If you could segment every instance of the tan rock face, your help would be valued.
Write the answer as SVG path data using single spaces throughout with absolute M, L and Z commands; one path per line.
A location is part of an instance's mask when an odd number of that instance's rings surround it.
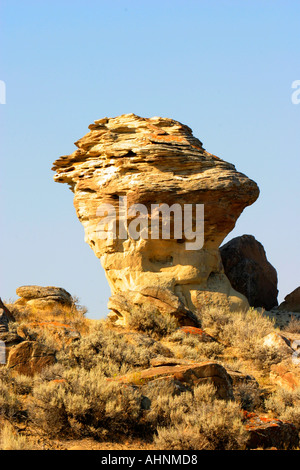
M 16 293 L 20 298 L 15 303 L 15 305 L 20 306 L 43 310 L 44 309 L 54 308 L 60 305 L 72 306 L 72 296 L 64 289 L 59 287 L 49 286 L 45 287 L 33 285 L 29 285 L 27 286 L 22 286 L 16 289 Z
M 234 227 L 237 219 L 245 207 L 251 204 L 257 199 L 259 192 L 256 183 L 237 171 L 234 166 L 207 152 L 200 141 L 194 137 L 190 128 L 174 120 L 157 117 L 147 119 L 130 114 L 112 118 L 99 119 L 89 126 L 90 132 L 76 143 L 78 148 L 73 154 L 59 158 L 54 164 L 55 182 L 68 183 L 74 194 L 74 204 L 78 217 L 85 229 L 85 239 L 101 262 L 104 268 L 113 294 L 123 295 L 129 291 L 137 292 L 146 287 L 165 289 L 179 298 L 186 308 L 193 312 L 210 302 L 220 305 L 228 305 L 234 308 L 240 308 L 248 305 L 245 298 L 233 290 L 224 273 L 218 249 L 224 238 Z M 178 204 L 184 214 L 185 204 L 204 204 L 204 246 L 196 249 L 187 249 L 187 236 L 178 237 L 171 229 L 171 236 L 166 239 L 153 239 L 153 231 L 150 223 L 152 204 Z M 122 230 L 125 212 L 129 210 L 128 223 L 134 222 L 135 216 L 129 214 L 133 204 L 143 204 L 147 209 L 146 217 L 149 238 L 99 239 L 99 207 L 103 204 L 110 204 L 115 208 L 117 232 Z M 120 197 L 126 198 L 126 210 L 120 202 Z M 170 224 L 174 224 L 175 217 L 171 211 Z M 195 225 L 195 212 L 192 219 Z

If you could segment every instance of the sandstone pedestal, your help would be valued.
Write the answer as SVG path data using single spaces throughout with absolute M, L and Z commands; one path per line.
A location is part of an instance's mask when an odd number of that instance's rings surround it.
M 174 120 L 160 117 L 142 118 L 130 113 L 114 118 L 103 118 L 90 125 L 90 132 L 76 142 L 77 150 L 70 155 L 64 156 L 55 161 L 53 169 L 56 173 L 54 177 L 56 182 L 67 183 L 74 193 L 74 204 L 77 215 L 84 227 L 86 241 L 100 260 L 105 271 L 113 295 L 123 296 L 122 306 L 134 295 L 142 295 L 145 288 L 168 292 L 178 298 L 186 310 L 195 314 L 205 306 L 213 305 L 237 310 L 248 308 L 248 303 L 245 297 L 234 290 L 224 273 L 219 251 L 219 247 L 223 240 L 234 227 L 237 219 L 243 210 L 257 199 L 259 190 L 255 182 L 236 170 L 234 166 L 207 152 L 200 141 L 194 137 L 190 128 Z M 185 205 L 204 205 L 204 244 L 199 248 L 187 250 L 187 236 L 176 237 L 174 232 L 168 239 L 154 239 L 150 218 L 146 215 L 148 239 L 116 238 L 101 239 L 99 207 L 108 204 L 115 209 L 116 217 L 115 226 L 117 232 L 123 230 L 125 218 L 129 224 L 135 219 L 131 214 L 126 219 L 124 213 L 135 204 L 142 204 L 150 215 L 153 204 L 166 204 L 170 207 L 176 203 L 184 213 Z M 116 311 L 116 298 L 113 296 L 114 313 L 119 322 L 126 323 L 126 313 Z M 191 316 L 183 320 L 181 315 L 182 324 L 196 324 Z M 175 223 L 175 213 L 170 212 L 170 221 L 172 228 Z M 120 198 L 126 198 L 126 208 L 120 206 Z M 195 213 L 191 218 L 195 224 Z

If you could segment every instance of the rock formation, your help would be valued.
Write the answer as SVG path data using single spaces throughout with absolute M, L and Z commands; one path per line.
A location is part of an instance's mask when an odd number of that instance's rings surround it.
M 17 294 L 20 298 L 15 303 L 15 305 L 25 307 L 40 309 L 49 309 L 64 305 L 71 306 L 72 304 L 72 297 L 64 288 L 50 286 L 46 287 L 31 285 L 27 286 L 22 286 L 16 289 Z
M 250 306 L 255 307 L 262 307 L 269 310 L 278 305 L 277 298 L 278 294 L 277 283 L 277 273 L 274 267 L 268 262 L 263 245 L 259 242 L 251 235 L 244 235 L 231 240 L 220 248 L 220 251 L 225 273 L 234 289 L 241 293 L 248 299 Z
M 52 365 L 56 362 L 55 353 L 47 346 L 36 341 L 23 341 L 12 347 L 8 355 L 7 364 L 8 368 L 23 375 L 32 376 L 42 371 L 43 369 Z
M 299 286 L 292 292 L 285 297 L 283 302 L 279 305 L 278 309 L 287 311 L 292 312 L 300 312 L 300 286 Z
M 13 316 L 9 310 L 2 301 L 1 297 L 0 300 L 0 334 L 8 331 L 8 326 L 9 322 L 14 320 L 13 317 Z
M 182 319 L 181 312 L 185 309 L 191 312 L 184 324 L 196 325 L 193 315 L 205 305 L 227 306 L 233 309 L 247 308 L 248 304 L 244 296 L 234 290 L 224 273 L 218 247 L 234 227 L 237 219 L 243 210 L 257 199 L 259 192 L 257 185 L 243 174 L 236 171 L 235 166 L 207 152 L 200 141 L 194 137 L 190 128 L 174 120 L 160 117 L 142 118 L 130 113 L 114 118 L 102 118 L 89 126 L 90 132 L 76 142 L 77 150 L 70 155 L 61 157 L 54 162 L 55 182 L 68 183 L 74 194 L 74 204 L 78 217 L 85 229 L 85 239 L 102 263 L 112 292 L 113 316 L 120 323 L 126 323 L 126 310 L 124 306 L 130 294 L 130 300 L 139 303 L 145 294 L 150 302 L 165 303 L 164 307 Z M 153 227 L 150 223 L 153 205 L 178 205 L 183 214 L 185 209 L 193 207 L 193 226 L 197 225 L 195 204 L 204 205 L 204 245 L 196 248 L 186 247 L 191 238 L 185 233 L 175 233 L 175 212 L 170 213 L 170 237 L 162 238 L 160 229 L 159 237 L 155 238 Z M 126 219 L 128 224 L 135 221 L 141 207 L 133 204 L 139 204 L 146 208 L 147 213 L 142 212 L 145 224 L 140 223 L 139 229 L 149 234 L 136 239 L 130 236 L 123 239 Z M 115 209 L 116 218 L 111 215 L 107 224 L 117 232 L 117 237 L 102 237 L 105 230 L 99 222 L 108 214 L 98 209 L 105 204 Z

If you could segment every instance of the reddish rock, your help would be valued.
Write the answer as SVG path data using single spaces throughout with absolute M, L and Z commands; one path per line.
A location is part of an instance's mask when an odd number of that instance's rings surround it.
M 289 450 L 297 448 L 299 444 L 299 438 L 297 430 L 295 426 L 288 422 L 257 415 L 257 414 L 244 411 L 244 419 L 246 430 L 250 433 L 247 442 L 247 447 L 250 449 L 265 448 L 273 448 Z
M 278 293 L 277 284 L 278 282 L 276 269 L 268 262 L 263 245 L 259 242 L 251 235 L 244 235 L 233 239 L 220 248 L 220 252 L 225 272 L 233 288 L 245 296 L 252 307 L 262 307 L 269 310 L 278 305 L 277 297 Z
M 189 334 L 197 337 L 200 341 L 207 342 L 212 342 L 216 341 L 213 337 L 208 334 L 203 330 L 199 328 L 190 326 L 184 326 L 180 328 L 180 332 L 181 331 L 186 334 L 189 335 Z
M 296 388 L 300 387 L 300 371 L 299 366 L 293 364 L 292 362 L 287 361 L 281 363 L 272 365 L 270 373 L 270 379 L 275 383 L 281 386 L 292 390 Z
M 40 373 L 42 369 L 55 363 L 56 362 L 55 353 L 51 349 L 44 345 L 40 343 L 33 341 L 23 341 L 10 349 L 7 362 L 7 367 L 21 374 L 32 376 L 36 373 Z

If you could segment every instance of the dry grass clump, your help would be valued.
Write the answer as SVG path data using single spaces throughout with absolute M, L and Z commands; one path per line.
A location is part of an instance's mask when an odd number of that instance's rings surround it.
M 142 306 L 137 306 L 131 310 L 126 320 L 128 328 L 146 333 L 150 336 L 154 337 L 155 339 L 159 339 L 165 336 L 169 335 L 175 331 L 179 326 L 178 322 L 174 316 L 167 314 L 163 314 L 154 306 L 150 311 L 148 307 L 147 310 Z
M 275 330 L 274 321 L 269 318 L 264 316 L 256 310 L 251 308 L 246 312 L 231 312 L 227 310 L 208 309 L 204 309 L 201 316 L 202 326 L 205 329 L 214 330 L 211 334 L 225 343 L 232 346 L 239 346 L 243 343 L 249 344 L 254 338 L 258 340 Z
M 271 411 L 280 419 L 288 421 L 292 423 L 297 429 L 300 433 L 300 387 L 293 390 L 289 390 L 284 388 L 279 388 L 269 396 L 269 398 L 265 400 L 265 408 L 270 411 Z
M 121 433 L 133 432 L 139 420 L 141 413 L 141 403 L 142 397 L 137 390 L 129 386 L 125 387 L 113 381 L 108 381 L 100 368 L 96 367 L 89 371 L 79 368 L 71 369 L 64 372 L 64 379 L 57 379 L 47 382 L 37 382 L 33 390 L 34 400 L 29 410 L 29 417 L 35 425 L 50 436 L 74 434 L 78 436 L 90 436 L 101 438 L 108 436 L 113 437 Z
M 0 450 L 34 450 L 34 448 L 25 436 L 19 435 L 10 423 L 5 422 L 1 428 L 0 439 Z
M 211 309 L 207 309 L 202 312 L 202 325 L 204 329 L 208 329 L 210 333 L 226 345 L 237 349 L 240 358 L 252 361 L 256 367 L 263 369 L 269 369 L 272 364 L 280 362 L 284 359 L 284 353 L 278 349 L 273 349 L 263 345 L 262 339 L 271 332 L 275 331 L 274 320 L 267 317 L 252 308 L 245 312 L 232 312 L 224 310 Z
M 171 404 L 171 410 L 167 425 L 159 426 L 157 430 L 157 434 L 154 440 L 155 448 L 163 450 L 225 450 L 242 449 L 246 447 L 247 434 L 243 425 L 241 409 L 237 403 L 216 399 L 211 385 L 199 385 L 191 392 L 187 392 L 173 398 Z
M 224 346 L 219 343 L 214 341 L 210 342 L 204 342 L 198 335 L 187 334 L 181 330 L 177 330 L 171 335 L 167 338 L 168 344 L 173 353 L 176 358 L 182 358 L 189 359 L 197 361 L 204 361 L 208 359 L 218 359 L 222 354 L 224 350 Z
M 23 418 L 23 407 L 21 402 L 16 393 L 14 393 L 11 386 L 3 381 L 0 380 L 0 417 L 2 417 L 18 421 Z
M 282 330 L 290 333 L 300 333 L 300 319 L 295 317 L 296 316 L 292 316 L 289 322 Z
M 87 307 L 80 305 L 79 299 L 75 296 L 72 296 L 72 305 L 66 305 L 57 303 L 56 307 L 51 307 L 40 309 L 26 305 L 19 304 L 14 302 L 4 302 L 18 324 L 24 322 L 29 323 L 35 321 L 59 321 L 63 323 L 67 323 L 75 328 L 79 331 L 81 328 L 85 329 L 85 316 L 87 312 Z
M 148 367 L 150 359 L 157 355 L 157 349 L 155 345 L 145 347 L 142 343 L 139 345 L 131 344 L 126 337 L 126 335 L 107 327 L 106 321 L 100 321 L 90 327 L 90 332 L 79 340 L 70 345 L 69 352 L 65 357 L 64 361 L 71 366 L 80 366 L 87 370 L 97 366 L 101 366 L 104 374 L 108 377 L 120 374 L 124 374 L 136 367 Z
M 261 391 L 256 383 L 248 382 L 242 382 L 234 387 L 234 395 L 236 402 L 240 404 L 241 409 L 251 412 L 258 409 L 263 405 L 263 401 L 261 397 Z

